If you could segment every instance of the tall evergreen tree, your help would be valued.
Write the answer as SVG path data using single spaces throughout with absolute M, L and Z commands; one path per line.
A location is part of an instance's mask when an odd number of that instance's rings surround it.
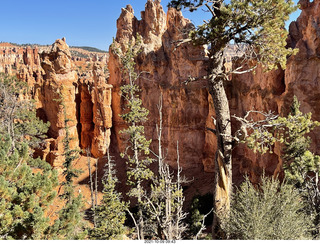
M 320 125 L 319 121 L 314 121 L 311 119 L 312 115 L 311 113 L 303 114 L 300 110 L 300 104 L 295 95 L 294 99 L 290 109 L 291 111 L 287 118 L 279 118 L 278 121 L 282 123 L 284 127 L 284 148 L 283 153 L 285 174 L 288 181 L 299 187 L 305 186 L 313 177 L 309 174 L 313 172 L 318 176 L 320 168 L 320 158 L 318 155 L 314 155 L 309 149 L 311 141 L 310 137 L 305 135 L 311 132 L 315 127 Z
M 230 111 L 227 97 L 224 86 L 227 81 L 230 74 L 240 74 L 248 72 L 254 69 L 258 64 L 262 64 L 266 70 L 276 68 L 279 63 L 283 69 L 286 63 L 286 56 L 295 53 L 290 49 L 286 49 L 286 42 L 287 32 L 284 27 L 285 23 L 291 13 L 296 9 L 292 0 L 233 0 L 229 1 L 221 0 L 173 0 L 169 3 L 169 7 L 173 7 L 179 10 L 185 8 L 192 12 L 202 7 L 206 9 L 210 15 L 210 19 L 205 21 L 203 25 L 198 26 L 191 31 L 188 39 L 181 42 L 191 41 L 196 45 L 208 45 L 208 65 L 207 69 L 208 73 L 206 77 L 200 77 L 208 80 L 208 88 L 213 100 L 216 116 L 215 122 L 216 126 L 215 131 L 217 139 L 217 150 L 215 160 L 215 169 L 216 175 L 215 182 L 214 199 L 215 211 L 214 226 L 218 230 L 220 220 L 226 217 L 229 211 L 232 189 L 232 141 Z M 241 58 L 238 62 L 239 66 L 227 72 L 225 69 L 225 58 L 224 54 L 230 44 L 233 46 L 237 53 L 242 53 Z
M 123 114 L 120 115 L 122 119 L 127 123 L 128 127 L 119 133 L 123 134 L 127 141 L 127 147 L 121 155 L 122 157 L 127 159 L 128 168 L 127 169 L 128 184 L 132 186 L 128 194 L 128 196 L 136 198 L 138 211 L 136 219 L 138 239 L 144 239 L 144 220 L 143 215 L 144 195 L 143 182 L 151 178 L 153 174 L 151 170 L 147 167 L 152 163 L 152 159 L 148 156 L 150 152 L 149 148 L 151 141 L 146 139 L 144 129 L 143 123 L 147 120 L 148 110 L 142 106 L 142 100 L 140 99 L 138 94 L 140 90 L 139 86 L 136 83 L 140 75 L 135 70 L 135 63 L 134 59 L 140 50 L 140 39 L 138 36 L 135 44 L 129 43 L 123 53 L 121 49 L 117 48 L 115 43 L 113 43 L 112 50 L 119 56 L 122 66 L 122 79 L 126 84 L 121 86 L 121 94 L 125 101 L 126 108 Z
M 105 174 L 103 178 L 103 196 L 102 200 L 99 205 L 95 209 L 96 225 L 90 232 L 90 238 L 98 240 L 114 240 L 121 239 L 123 234 L 125 230 L 124 223 L 126 218 L 125 213 L 128 206 L 121 199 L 121 194 L 117 192 L 115 188 L 118 180 L 115 175 L 114 163 L 112 162 L 111 157 L 108 150 L 107 154 L 108 160 L 106 169 Z
M 48 125 L 37 118 L 32 102 L 26 99 L 21 99 L 26 92 L 26 86 L 19 82 L 15 78 L 1 75 L 0 80 L 0 111 L 1 115 L 0 122 L 0 239 L 46 239 L 50 225 L 49 218 L 46 217 L 51 204 L 56 195 L 55 189 L 58 184 L 57 172 L 51 168 L 49 164 L 39 159 L 32 159 L 33 147 L 39 144 L 45 136 L 45 134 L 48 129 Z
M 69 127 L 69 121 L 70 121 L 67 117 L 65 105 L 62 96 L 59 100 L 61 103 L 62 108 L 64 112 L 65 132 L 65 137 L 63 141 L 64 147 L 64 154 L 63 154 L 65 158 L 63 163 L 64 169 L 63 173 L 64 179 L 62 183 L 63 189 L 63 193 L 59 196 L 64 202 L 65 205 L 63 207 L 59 212 L 59 218 L 55 222 L 51 230 L 52 239 L 65 239 L 67 240 L 84 239 L 86 234 L 85 227 L 83 220 L 83 215 L 82 210 L 83 204 L 82 195 L 80 192 L 77 196 L 74 191 L 74 179 L 78 177 L 81 171 L 74 168 L 73 164 L 75 160 L 79 157 L 79 150 L 70 148 L 71 141 L 75 139 L 70 136 Z M 61 89 L 65 89 L 62 86 Z

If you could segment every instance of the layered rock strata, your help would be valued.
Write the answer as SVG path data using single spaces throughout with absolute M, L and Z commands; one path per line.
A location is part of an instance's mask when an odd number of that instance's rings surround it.
M 72 139 L 70 145 L 71 149 L 90 149 L 90 155 L 97 158 L 104 155 L 109 145 L 110 129 L 112 124 L 111 101 L 111 90 L 112 86 L 107 83 L 106 62 L 90 62 L 87 70 L 80 73 L 75 64 L 74 58 L 71 54 L 70 49 L 64 38 L 57 40 L 51 47 L 40 53 L 37 47 L 31 48 L 29 47 L 21 49 L 22 53 L 18 58 L 20 66 L 17 72 L 18 78 L 28 83 L 29 89 L 29 98 L 34 99 L 38 115 L 42 120 L 50 122 L 50 127 L 48 133 L 48 138 L 42 150 L 37 150 L 37 154 L 47 161 L 55 167 L 62 167 L 64 150 L 64 140 L 67 128 Z M 98 60 L 107 61 L 103 58 L 95 57 Z
M 136 18 L 130 5 L 123 9 L 117 23 L 118 30 L 115 40 L 115 46 L 125 52 L 126 46 L 129 42 L 135 43 L 137 35 L 141 36 L 141 51 L 136 60 L 136 67 L 140 77 L 137 82 L 141 89 L 141 97 L 143 104 L 150 112 L 148 121 L 144 124 L 147 138 L 153 138 L 152 149 L 157 153 L 157 137 L 156 126 L 159 122 L 159 113 L 157 107 L 161 94 L 163 98 L 163 123 L 162 146 L 167 149 L 166 159 L 172 167 L 176 169 L 177 147 L 179 141 L 180 164 L 186 172 L 194 170 L 202 171 L 202 161 L 205 156 L 204 150 L 206 131 L 205 132 L 206 120 L 209 112 L 208 97 L 204 81 L 185 86 L 183 82 L 190 76 L 197 77 L 205 75 L 203 67 L 204 57 L 204 49 L 200 47 L 195 47 L 190 44 L 183 44 L 177 47 L 177 41 L 184 37 L 191 26 L 191 22 L 183 17 L 181 13 L 173 9 L 169 9 L 166 15 L 159 1 L 148 0 L 145 9 L 141 14 L 141 21 Z M 123 152 L 126 147 L 126 142 L 119 136 L 119 131 L 126 127 L 119 114 L 123 113 L 122 108 L 124 104 L 120 92 L 120 86 L 127 81 L 121 79 L 121 67 L 119 57 L 110 49 L 109 71 L 110 75 L 109 82 L 114 87 L 112 95 L 113 125 L 113 139 L 112 144 L 116 143 L 116 148 Z
M 147 137 L 154 139 L 152 147 L 156 149 L 156 133 L 155 126 L 158 122 L 158 114 L 157 107 L 159 94 L 163 94 L 164 108 L 163 106 L 164 121 L 163 146 L 168 148 L 167 159 L 174 168 L 176 156 L 176 143 L 179 142 L 183 167 L 187 170 L 203 167 L 205 172 L 213 172 L 214 166 L 214 156 L 216 148 L 216 139 L 213 133 L 205 130 L 206 127 L 214 128 L 212 117 L 214 113 L 211 99 L 206 90 L 206 83 L 202 81 L 185 86 L 183 83 L 189 76 L 198 77 L 205 74 L 205 49 L 187 44 L 177 45 L 177 41 L 182 38 L 192 24 L 182 17 L 181 13 L 171 9 L 165 14 L 158 0 L 148 0 L 139 20 L 135 17 L 131 6 L 124 7 L 117 22 L 118 29 L 116 39 L 116 46 L 124 52 L 126 45 L 130 40 L 133 44 L 138 33 L 142 40 L 142 50 L 137 59 L 136 69 L 147 73 L 137 83 L 142 89 L 141 96 L 144 106 L 150 110 L 149 120 L 146 124 Z M 319 0 L 312 1 L 300 1 L 302 12 L 298 20 L 290 25 L 289 45 L 300 49 L 298 54 L 289 58 L 286 71 L 279 69 L 265 74 L 259 67 L 254 74 L 250 73 L 233 76 L 231 80 L 226 86 L 231 113 L 243 117 L 250 110 L 262 111 L 266 112 L 271 111 L 286 116 L 294 94 L 301 102 L 301 108 L 303 112 L 313 112 L 313 119 L 320 120 L 320 116 L 318 112 L 319 102 L 318 66 L 319 38 Z M 262 155 L 254 153 L 244 145 L 238 145 L 233 152 L 233 177 L 236 184 L 240 182 L 243 174 L 249 174 L 255 182 L 264 170 L 268 174 L 280 174 L 282 166 L 281 153 L 278 144 L 274 149 L 274 153 Z M 125 142 L 118 136 L 118 132 L 126 126 L 118 115 L 121 111 L 122 102 L 119 93 L 119 87 L 125 82 L 121 80 L 121 65 L 116 55 L 110 49 L 110 83 L 114 85 L 113 96 L 114 132 L 112 144 L 116 143 L 116 148 L 121 151 L 125 148 Z M 320 133 L 317 128 L 312 135 L 315 152 L 319 152 L 320 143 L 315 135 Z M 233 120 L 233 133 L 237 130 L 239 125 Z

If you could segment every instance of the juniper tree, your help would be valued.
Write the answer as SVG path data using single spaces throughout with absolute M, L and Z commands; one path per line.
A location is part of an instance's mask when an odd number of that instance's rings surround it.
M 47 132 L 49 124 L 43 122 L 36 117 L 36 112 L 33 108 L 33 102 L 25 98 L 21 99 L 25 94 L 27 87 L 15 79 L 15 78 L 1 75 L 0 80 L 0 145 L 0 239 L 46 239 L 48 230 L 50 226 L 50 222 L 48 217 L 46 217 L 51 204 L 56 195 L 55 188 L 58 184 L 57 172 L 51 168 L 49 164 L 39 159 L 33 159 L 34 146 L 39 145 Z
M 96 223 L 94 227 L 90 232 L 90 238 L 98 240 L 112 240 L 121 239 L 121 235 L 124 234 L 125 229 L 124 224 L 126 218 L 125 213 L 128 206 L 121 199 L 121 194 L 116 191 L 116 184 L 118 181 L 115 174 L 116 172 L 114 168 L 115 166 L 111 159 L 108 149 L 107 154 L 107 162 L 105 174 L 102 180 L 104 188 L 103 189 L 103 197 L 99 205 L 96 206 L 95 213 Z
M 140 88 L 136 83 L 140 75 L 135 70 L 135 63 L 134 59 L 137 55 L 140 49 L 140 40 L 138 36 L 135 44 L 128 43 L 123 53 L 121 49 L 117 48 L 115 43 L 112 44 L 112 49 L 119 57 L 122 67 L 122 78 L 125 84 L 120 87 L 122 97 L 125 101 L 125 108 L 124 113 L 120 115 L 128 127 L 119 132 L 126 138 L 127 144 L 125 151 L 121 153 L 121 156 L 127 160 L 127 182 L 131 187 L 128 193 L 128 196 L 136 198 L 137 202 L 138 213 L 136 224 L 138 239 L 144 239 L 144 219 L 143 217 L 144 193 L 143 183 L 150 179 L 154 173 L 147 167 L 152 163 L 152 159 L 148 156 L 150 152 L 149 148 L 151 141 L 146 139 L 143 123 L 146 122 L 149 111 L 142 106 L 142 101 L 139 97 Z
M 260 63 L 266 71 L 275 68 L 279 65 L 284 68 L 286 64 L 286 57 L 295 52 L 290 49 L 286 49 L 286 41 L 287 33 L 284 22 L 289 19 L 289 14 L 296 9 L 292 0 L 233 0 L 229 1 L 219 0 L 173 0 L 169 3 L 169 7 L 173 7 L 179 10 L 185 8 L 192 12 L 204 7 L 210 15 L 209 20 L 205 20 L 203 24 L 191 30 L 189 34 L 189 39 L 183 40 L 182 43 L 189 41 L 196 45 L 208 45 L 208 49 L 207 76 L 203 78 L 207 79 L 209 92 L 213 99 L 216 116 L 215 122 L 215 132 L 217 140 L 217 148 L 215 160 L 215 170 L 216 174 L 215 181 L 214 199 L 215 211 L 214 226 L 219 227 L 219 219 L 224 218 L 229 212 L 232 183 L 232 140 L 229 105 L 224 85 L 228 80 L 229 74 L 241 74 L 251 71 Z M 225 62 L 225 58 L 224 54 L 229 44 L 234 46 L 236 53 L 241 53 L 241 60 L 238 60 L 238 66 L 227 72 L 224 67 Z M 191 79 L 196 80 L 200 77 Z

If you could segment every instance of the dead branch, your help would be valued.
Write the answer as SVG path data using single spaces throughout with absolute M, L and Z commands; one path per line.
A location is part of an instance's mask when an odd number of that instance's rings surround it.
M 176 42 L 175 48 L 172 50 L 174 51 L 179 47 L 184 44 L 187 43 L 192 42 L 192 39 L 190 38 L 185 38 L 187 39 L 182 39 L 175 41 L 171 42 L 175 44 Z
M 205 231 L 206 226 L 205 225 L 205 220 L 211 213 L 212 211 L 213 213 L 214 208 L 212 208 L 208 213 L 203 216 L 201 224 L 201 228 L 200 229 L 196 235 L 194 239 L 194 240 L 198 240 L 198 238 L 201 234 L 204 229 Z

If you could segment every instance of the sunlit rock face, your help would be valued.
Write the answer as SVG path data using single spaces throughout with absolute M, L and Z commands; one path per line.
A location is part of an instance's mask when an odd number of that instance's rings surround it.
M 136 18 L 130 5 L 123 9 L 117 23 L 118 30 L 115 41 L 115 46 L 123 51 L 127 50 L 126 45 L 130 42 L 135 43 L 137 35 L 141 35 L 142 49 L 136 60 L 136 67 L 141 76 L 137 82 L 141 89 L 141 97 L 143 104 L 150 112 L 145 127 L 147 138 L 153 138 L 152 148 L 157 154 L 157 137 L 156 126 L 159 122 L 158 106 L 161 93 L 163 98 L 163 125 L 162 144 L 166 151 L 166 159 L 172 166 L 176 168 L 177 151 L 176 146 L 179 141 L 180 164 L 186 171 L 195 168 L 203 168 L 203 162 L 206 157 L 204 152 L 206 135 L 206 120 L 209 114 L 208 95 L 204 81 L 185 86 L 183 82 L 190 76 L 198 77 L 205 74 L 203 63 L 202 48 L 186 44 L 177 47 L 177 41 L 186 35 L 191 25 L 190 21 L 184 18 L 181 13 L 173 9 L 169 9 L 167 15 L 158 1 L 147 1 L 145 10 L 141 14 L 141 21 Z M 112 101 L 114 142 L 120 151 L 124 151 L 126 144 L 118 132 L 126 127 L 119 115 L 124 107 L 124 102 L 120 94 L 120 86 L 126 82 L 121 79 L 121 66 L 120 61 L 116 54 L 110 49 L 109 71 L 110 75 L 109 83 L 113 85 Z
M 149 0 L 146 4 L 146 9 L 141 14 L 141 20 L 137 19 L 131 6 L 124 7 L 117 22 L 118 29 L 115 41 L 117 47 L 124 51 L 128 41 L 135 42 L 137 34 L 141 35 L 142 43 L 142 50 L 137 59 L 136 70 L 147 72 L 137 81 L 141 88 L 141 96 L 144 106 L 150 110 L 149 120 L 146 125 L 147 137 L 153 139 L 153 147 L 156 151 L 156 133 L 155 126 L 158 122 L 158 113 L 157 106 L 160 94 L 162 93 L 164 103 L 163 107 L 164 119 L 163 145 L 168 150 L 167 159 L 171 165 L 175 166 L 176 154 L 176 144 L 179 140 L 181 162 L 186 169 L 201 168 L 207 172 L 213 172 L 214 166 L 214 156 L 216 148 L 216 139 L 213 133 L 205 130 L 206 127 L 214 128 L 212 117 L 214 113 L 212 101 L 206 90 L 206 82 L 202 81 L 185 86 L 183 82 L 190 76 L 198 77 L 206 74 L 204 49 L 187 44 L 177 45 L 177 41 L 186 35 L 191 23 L 175 10 L 170 8 L 166 15 L 159 2 Z M 234 75 L 231 80 L 226 86 L 231 114 L 243 116 L 250 110 L 279 113 L 286 116 L 294 94 L 298 97 L 302 104 L 301 108 L 303 112 L 312 112 L 314 119 L 320 120 L 318 111 L 319 103 L 318 65 L 319 39 L 319 20 L 319 1 L 300 1 L 302 13 L 298 20 L 290 25 L 290 34 L 288 40 L 288 46 L 300 48 L 299 54 L 289 57 L 286 71 L 279 69 L 265 74 L 259 67 L 254 74 L 250 73 L 239 75 Z M 233 156 L 234 182 L 240 182 L 243 174 L 248 174 L 255 182 L 264 170 L 268 174 L 280 174 L 282 167 L 280 147 L 275 145 L 273 154 L 258 155 L 254 153 L 244 145 L 239 145 L 234 149 Z M 116 144 L 116 148 L 121 151 L 125 148 L 125 143 L 117 132 L 126 127 L 119 116 L 123 103 L 119 94 L 119 88 L 123 82 L 120 75 L 120 63 L 117 57 L 110 50 L 110 82 L 114 87 L 112 104 L 114 123 L 112 142 Z M 236 121 L 232 120 L 232 128 L 234 132 L 239 128 Z M 314 142 L 314 147 L 320 147 L 316 137 L 312 135 Z M 315 130 L 314 134 L 318 134 L 320 130 Z
M 45 144 L 41 150 L 37 150 L 37 155 L 48 161 L 54 167 L 61 168 L 64 160 L 64 140 L 66 133 L 66 126 L 72 139 L 70 143 L 71 149 L 81 149 L 85 150 L 89 149 L 90 155 L 96 158 L 104 156 L 109 145 L 110 141 L 110 129 L 112 125 L 111 96 L 111 90 L 112 86 L 107 83 L 106 61 L 105 56 L 102 58 L 97 57 L 94 62 L 89 60 L 87 62 L 91 67 L 80 73 L 75 64 L 81 61 L 75 61 L 71 54 L 70 49 L 66 42 L 65 38 L 55 40 L 57 41 L 49 48 L 40 51 L 36 48 L 24 48 L 21 56 L 20 65 L 16 74 L 19 79 L 28 83 L 29 90 L 28 97 L 34 99 L 38 115 L 42 120 L 50 122 L 50 127 L 48 133 L 48 138 Z

